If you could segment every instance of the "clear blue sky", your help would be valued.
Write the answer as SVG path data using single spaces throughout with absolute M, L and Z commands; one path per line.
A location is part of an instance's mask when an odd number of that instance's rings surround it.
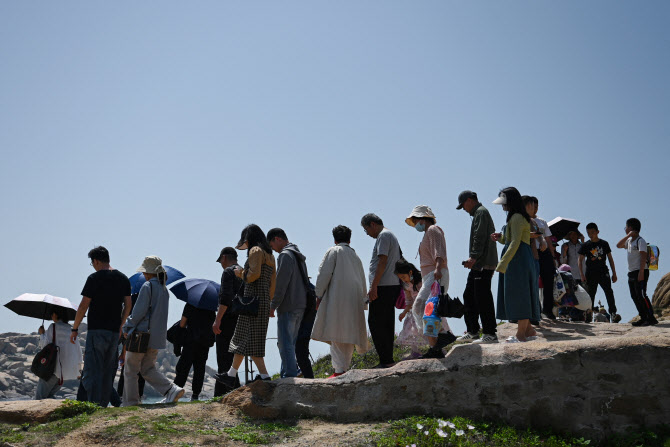
M 352 244 L 367 266 L 374 243 L 358 225 L 363 214 L 375 211 L 399 238 L 405 254 L 413 260 L 421 235 L 403 223 L 414 204 L 430 204 L 447 236 L 452 295 L 461 296 L 467 276 L 460 263 L 466 258 L 470 217 L 455 209 L 457 194 L 465 188 L 477 191 L 485 204 L 494 199 L 499 189 L 510 184 L 540 199 L 540 215 L 548 220 L 558 215 L 599 223 L 602 237 L 613 245 L 623 234 L 624 220 L 635 215 L 643 221 L 642 235 L 665 250 L 670 244 L 664 224 L 670 220 L 667 205 L 670 120 L 670 5 L 665 1 L 461 2 L 440 0 L 416 2 L 222 2 L 1 2 L 0 7 L 0 193 L 2 210 L 0 298 L 3 304 L 24 292 L 49 293 L 79 302 L 81 288 L 91 268 L 85 254 L 98 243 L 110 249 L 113 266 L 131 275 L 145 255 L 154 254 L 191 277 L 220 279 L 220 266 L 214 262 L 220 249 L 237 241 L 242 228 L 253 221 L 266 230 L 279 225 L 307 256 L 311 276 L 332 241 L 330 228 L 342 223 L 354 229 Z M 34 332 L 39 322 L 15 315 L 1 307 L 2 331 Z M 625 321 L 635 314 L 624 280 L 613 288 Z M 620 278 L 626 274 L 625 252 L 614 250 Z M 652 273 L 649 294 L 670 263 L 661 256 L 661 271 Z M 268 357 L 271 371 L 278 371 L 278 355 L 269 342 Z M 504 212 L 490 204 L 497 227 L 503 225 Z M 174 299 L 170 319 L 178 318 L 182 305 Z M 328 346 L 313 341 L 313 352 L 324 353 Z M 450 321 L 457 334 L 465 330 L 462 321 Z M 267 336 L 276 336 L 273 322 Z

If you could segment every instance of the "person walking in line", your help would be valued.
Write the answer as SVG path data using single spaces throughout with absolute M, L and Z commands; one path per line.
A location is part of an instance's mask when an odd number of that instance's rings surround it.
M 270 315 L 270 297 L 274 296 L 276 284 L 276 273 L 275 260 L 264 233 L 256 224 L 250 224 L 243 230 L 236 249 L 241 250 L 248 250 L 247 259 L 244 269 L 235 269 L 235 275 L 244 281 L 244 297 L 249 298 L 253 297 L 259 301 L 258 316 L 240 315 L 231 341 L 229 350 L 234 354 L 233 363 L 227 373 L 216 374 L 215 378 L 229 390 L 235 387 L 238 371 L 245 356 L 250 356 L 258 369 L 259 373 L 254 380 L 271 380 L 264 362 L 267 332 Z
M 533 220 L 542 236 L 535 239 L 536 249 L 538 250 L 540 271 L 540 275 L 543 285 L 543 294 L 542 311 L 548 319 L 554 320 L 556 317 L 553 312 L 554 302 L 553 294 L 554 278 L 556 273 L 555 248 L 551 238 L 552 234 L 547 222 L 536 215 L 539 207 L 539 203 L 537 197 L 531 196 L 530 200 L 533 205 L 533 213 L 529 215 Z
M 279 253 L 277 260 L 276 289 L 270 305 L 270 317 L 277 316 L 277 342 L 281 359 L 280 378 L 295 377 L 299 374 L 296 357 L 296 344 L 300 327 L 307 305 L 307 291 L 305 281 L 307 274 L 305 258 L 294 243 L 290 243 L 284 231 L 279 228 L 273 228 L 267 232 L 267 240 L 273 251 Z
M 443 230 L 436 223 L 436 218 L 430 207 L 423 205 L 415 206 L 405 222 L 416 230 L 424 233 L 419 249 L 420 266 L 422 278 L 422 286 L 418 293 L 413 305 L 418 310 L 413 312 L 416 318 L 420 310 L 422 315 L 427 301 L 430 297 L 433 283 L 438 281 L 444 293 L 448 293 L 449 283 L 449 271 L 447 265 L 446 241 Z M 437 337 L 425 336 L 431 348 L 421 358 L 444 358 L 443 348 L 456 340 L 448 325 L 446 318 L 442 318 L 443 325 Z M 423 328 L 425 322 L 421 319 L 416 322 L 418 328 Z
M 365 274 L 361 260 L 350 246 L 351 230 L 345 226 L 339 225 L 332 230 L 335 245 L 327 251 L 320 265 L 316 281 L 317 311 L 311 338 L 329 344 L 334 374 L 328 378 L 332 379 L 343 374 L 349 369 L 354 348 L 362 355 L 370 349 L 364 313 L 367 307 L 367 300 Z
M 125 365 L 123 360 L 121 363 L 121 369 L 119 373 L 119 378 L 116 391 L 117 396 L 122 396 L 123 394 Z M 140 400 L 144 394 L 145 381 L 139 373 L 138 378 L 138 385 Z M 124 345 L 125 340 L 122 337 L 119 342 L 121 350 L 120 359 L 125 359 L 125 355 L 126 349 Z M 132 307 L 131 308 L 131 313 L 137 301 L 138 293 L 133 293 L 131 296 Z M 114 406 L 120 406 L 120 397 L 119 398 L 119 405 L 115 405 L 114 399 L 115 397 L 113 392 L 109 402 Z
M 570 231 L 565 237 L 569 240 L 561 245 L 561 264 L 566 264 L 570 266 L 575 281 L 577 285 L 582 285 L 582 280 L 579 272 L 583 270 L 583 259 L 580 260 L 580 253 L 584 240 L 584 236 L 578 231 Z
M 579 273 L 582 283 L 584 283 L 592 301 L 592 306 L 594 304 L 598 286 L 602 288 L 608 304 L 609 314 L 612 319 L 616 316 L 617 309 L 611 283 L 617 283 L 617 277 L 616 270 L 610 246 L 608 242 L 599 238 L 599 231 L 596 223 L 591 222 L 586 227 L 587 234 L 589 238 L 582 246 L 579 252 Z M 606 262 L 606 259 L 608 260 L 612 269 L 612 274 L 611 278 Z
M 214 345 L 215 335 L 211 329 L 216 318 L 216 313 L 211 310 L 197 308 L 187 302 L 184 307 L 179 326 L 186 329 L 188 342 L 184 345 L 175 369 L 175 375 L 174 384 L 182 388 L 184 387 L 192 366 L 193 370 L 191 401 L 197 401 L 203 386 L 206 369 L 206 364 L 210 348 Z
M 369 278 L 370 287 L 368 294 L 370 305 L 368 316 L 368 322 L 372 339 L 380 361 L 376 368 L 386 368 L 394 365 L 393 350 L 395 327 L 395 305 L 401 289 L 399 280 L 393 273 L 396 262 L 401 259 L 401 250 L 396 236 L 390 231 L 384 227 L 382 219 L 375 214 L 369 213 L 362 217 L 361 224 L 366 234 L 376 240 L 373 251 L 369 269 Z
M 310 354 L 309 345 L 317 311 L 315 301 L 313 304 L 309 303 L 303 316 L 298 333 L 295 350 L 297 363 L 300 373 L 298 377 L 309 379 L 314 379 L 314 374 Z M 310 282 L 309 286 L 313 291 L 316 287 Z
M 472 218 L 469 242 L 469 258 L 462 263 L 465 268 L 470 269 L 464 294 L 466 333 L 457 339 L 465 342 L 486 343 L 498 343 L 493 296 L 491 290 L 491 281 L 498 262 L 496 243 L 490 239 L 490 235 L 495 232 L 495 226 L 489 212 L 479 201 L 475 192 L 466 190 L 459 195 L 457 209 L 464 209 Z M 479 321 L 480 317 L 483 336 L 479 337 L 480 326 Z
M 38 330 L 40 337 L 38 348 L 41 350 L 49 344 L 54 343 L 58 348 L 56 356 L 56 366 L 53 375 L 47 380 L 39 378 L 36 391 L 35 400 L 40 400 L 50 398 L 54 398 L 54 396 L 61 388 L 63 381 L 70 380 L 77 380 L 81 374 L 79 374 L 82 361 L 82 353 L 79 341 L 74 344 L 69 342 L 72 328 L 68 322 L 68 318 L 67 313 L 64 308 L 53 306 L 51 318 L 53 322 L 46 331 L 43 325 Z
M 216 262 L 220 263 L 223 269 L 221 280 L 221 285 L 219 295 L 219 306 L 215 321 L 212 327 L 215 337 L 217 357 L 217 371 L 219 374 L 228 372 L 233 362 L 234 354 L 229 351 L 230 343 L 234 334 L 237 323 L 238 315 L 228 311 L 232 305 L 232 301 L 243 285 L 242 279 L 237 277 L 235 273 L 236 268 L 242 269 L 237 262 L 238 256 L 236 250 L 231 247 L 225 247 L 221 252 Z M 223 396 L 228 390 L 218 380 L 215 385 L 214 393 L 214 397 Z M 241 385 L 237 375 L 232 388 L 237 388 Z
M 398 345 L 410 347 L 411 353 L 401 360 L 411 360 L 420 358 L 422 355 L 419 348 L 426 344 L 422 329 L 416 322 L 422 320 L 423 316 L 423 309 L 415 308 L 413 305 L 422 286 L 422 277 L 420 272 L 412 263 L 402 259 L 396 263 L 394 273 L 400 278 L 403 289 L 405 298 L 405 307 L 398 317 L 403 326 L 396 340 Z M 446 319 L 442 319 L 442 324 L 446 323 Z
M 145 353 L 125 351 L 124 385 L 122 406 L 126 407 L 141 404 L 138 386 L 138 373 L 158 392 L 165 396 L 164 402 L 169 403 L 178 401 L 184 394 L 184 389 L 174 384 L 157 369 L 157 362 L 158 351 L 166 347 L 168 309 L 169 305 L 169 294 L 166 286 L 167 276 L 161 260 L 158 256 L 146 256 L 137 271 L 143 273 L 146 282 L 141 287 L 136 304 L 123 327 L 123 335 L 127 338 L 136 331 L 149 333 L 148 347 Z
M 640 236 L 641 226 L 640 220 L 636 218 L 631 218 L 626 221 L 625 231 L 627 235 L 617 243 L 617 248 L 627 249 L 628 271 L 628 283 L 631 296 L 641 319 L 631 324 L 635 326 L 647 326 L 659 324 L 656 318 L 655 318 L 652 305 L 647 295 L 647 284 L 649 276 L 647 242 Z
M 530 245 L 530 217 L 527 213 L 518 190 L 512 186 L 502 190 L 497 199 L 492 203 L 502 205 L 507 214 L 507 223 L 503 229 L 502 233 L 491 233 L 491 239 L 505 245 L 496 269 L 500 273 L 498 293 L 497 312 L 497 318 L 503 320 L 516 320 L 518 324 L 516 336 L 507 338 L 507 342 L 524 342 L 537 336 L 536 332 L 530 323 L 531 320 L 539 320 L 538 279 L 535 273 L 534 262 Z
M 82 383 L 89 401 L 104 407 L 108 406 L 119 357 L 117 348 L 122 329 L 122 324 L 131 312 L 130 282 L 124 274 L 111 267 L 109 253 L 105 247 L 99 246 L 89 251 L 88 255 L 95 272 L 88 277 L 82 292 L 82 298 L 72 326 L 70 338 L 71 343 L 76 343 L 79 327 L 88 310 L 88 328 L 85 347 L 84 365 L 82 373 Z

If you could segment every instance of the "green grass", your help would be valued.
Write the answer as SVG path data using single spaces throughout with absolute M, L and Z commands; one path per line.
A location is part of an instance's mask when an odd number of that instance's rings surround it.
M 483 447 L 564 447 L 583 446 L 606 447 L 670 447 L 670 426 L 662 426 L 652 430 L 643 430 L 623 435 L 614 436 L 600 442 L 537 430 L 527 429 L 519 429 L 503 424 L 475 422 L 464 418 L 457 417 L 443 420 L 438 418 L 419 416 L 415 416 L 389 422 L 389 427 L 381 431 L 372 432 L 369 437 L 370 443 L 378 447 L 403 446 L 429 447 L 436 446 Z
M 101 407 L 94 403 L 90 402 L 66 399 L 51 415 L 50 419 L 53 420 L 65 419 L 84 414 L 90 415 L 101 409 Z
M 298 427 L 276 422 L 256 424 L 249 422 L 245 422 L 234 427 L 224 428 L 223 432 L 227 433 L 232 440 L 239 441 L 252 445 L 267 444 L 271 442 L 278 443 L 283 443 L 288 439 L 296 436 L 299 431 Z

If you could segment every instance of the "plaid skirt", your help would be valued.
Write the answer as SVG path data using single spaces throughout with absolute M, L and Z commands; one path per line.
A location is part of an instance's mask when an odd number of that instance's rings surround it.
M 229 352 L 246 356 L 261 357 L 265 356 L 266 337 L 268 328 L 270 308 L 270 299 L 269 294 L 272 272 L 272 268 L 264 263 L 261 268 L 261 274 L 259 278 L 252 283 L 245 283 L 244 296 L 247 297 L 255 296 L 259 301 L 259 313 L 256 317 L 239 315 L 234 334 L 229 347 Z

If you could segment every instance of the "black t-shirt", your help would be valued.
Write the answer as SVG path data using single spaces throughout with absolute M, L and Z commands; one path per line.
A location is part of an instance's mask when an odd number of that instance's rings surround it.
M 584 243 L 579 251 L 579 254 L 585 256 L 587 273 L 601 273 L 609 271 L 606 262 L 607 256 L 611 251 L 609 244 L 605 240 L 599 239 L 596 243 L 589 240 Z
M 121 321 L 124 298 L 131 295 L 131 288 L 129 280 L 124 274 L 117 270 L 101 270 L 94 273 L 89 276 L 81 293 L 81 295 L 92 299 L 88 310 L 88 330 L 108 330 L 117 332 L 121 325 Z
M 216 312 L 209 310 L 199 309 L 192 305 L 187 303 L 184 308 L 182 316 L 187 318 L 187 330 L 189 331 L 193 341 L 208 346 L 213 346 L 215 338 L 212 327 L 216 318 Z
M 237 277 L 234 272 L 235 268 L 240 266 L 236 264 L 227 268 L 222 272 L 221 285 L 219 295 L 219 304 L 229 307 L 232 306 L 232 301 L 236 294 L 239 293 L 243 283 L 241 278 Z M 226 312 L 226 315 L 230 312 Z

